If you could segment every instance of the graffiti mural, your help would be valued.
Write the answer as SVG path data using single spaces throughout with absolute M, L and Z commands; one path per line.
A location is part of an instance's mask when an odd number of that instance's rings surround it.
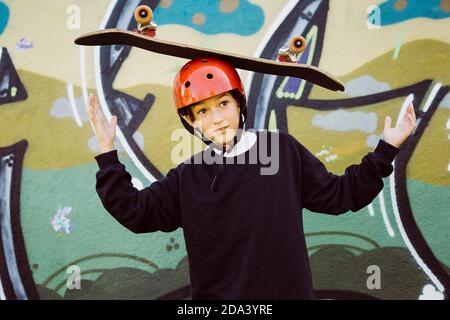
M 0 59 L 0 76 L 1 74 L 0 83 L 0 105 L 26 99 L 27 95 L 26 91 L 17 73 L 6 48 L 2 48 Z
M 127 46 L 80 47 L 73 44 L 75 37 L 93 30 L 106 28 L 135 29 L 133 11 L 140 4 L 152 6 L 160 38 L 214 49 L 275 60 L 278 51 L 293 35 L 302 35 L 308 43 L 298 62 L 320 67 L 336 75 L 346 86 L 346 92 L 330 92 L 303 80 L 239 70 L 246 88 L 248 104 L 248 128 L 287 131 L 304 144 L 334 173 L 342 174 L 347 166 L 357 163 L 378 144 L 385 116 L 399 118 L 412 100 L 417 117 L 417 126 L 394 161 L 394 173 L 384 180 L 384 188 L 371 204 L 357 212 L 335 217 L 304 210 L 304 225 L 316 296 L 321 299 L 446 299 L 450 290 L 450 161 L 450 40 L 447 35 L 450 24 L 450 2 L 445 0 L 421 1 L 407 0 L 349 1 L 327 0 L 286 0 L 280 1 L 214 0 L 203 6 L 194 0 L 138 0 L 60 1 L 57 5 L 38 0 L 29 4 L 30 10 L 23 12 L 15 1 L 0 1 L 0 34 L 2 38 L 0 66 L 0 279 L 0 299 L 190 299 L 189 269 L 182 230 L 136 235 L 123 228 L 105 211 L 95 191 L 96 156 L 100 150 L 86 112 L 89 91 L 97 93 L 105 115 L 118 115 L 116 146 L 120 159 L 132 176 L 134 186 L 140 189 L 163 177 L 173 166 L 171 151 L 178 142 L 171 139 L 172 132 L 181 126 L 172 101 L 171 85 L 176 72 L 185 60 L 156 54 Z M 32 14 L 37 10 L 53 17 L 47 26 Z M 53 40 L 32 26 L 36 23 L 55 35 Z M 375 284 L 373 276 L 378 273 L 381 280 Z

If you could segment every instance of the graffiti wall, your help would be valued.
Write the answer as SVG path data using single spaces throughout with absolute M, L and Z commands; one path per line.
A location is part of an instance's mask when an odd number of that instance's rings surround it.
M 171 139 L 172 131 L 182 127 L 172 101 L 171 85 L 176 72 L 187 61 L 121 45 L 93 47 L 76 46 L 72 40 L 85 33 L 104 28 L 135 29 L 133 11 L 140 3 L 153 7 L 159 38 L 167 40 L 274 60 L 278 51 L 293 35 L 304 35 L 308 45 L 299 62 L 320 67 L 337 76 L 346 86 L 345 92 L 332 92 L 298 79 L 238 70 L 246 87 L 249 112 L 248 127 L 288 132 L 304 144 L 334 173 L 343 174 L 346 167 L 357 163 L 378 144 L 386 115 L 396 120 L 412 100 L 417 114 L 417 126 L 396 157 L 393 174 L 384 180 L 384 188 L 372 203 L 358 212 L 335 217 L 303 210 L 306 237 L 317 298 L 329 299 L 445 299 L 450 291 L 450 41 L 450 1 L 446 0 L 210 0 L 99 0 L 25 1 L 0 0 L 0 299 L 190 299 L 188 264 L 182 228 L 170 233 L 159 232 L 137 235 L 118 224 L 104 209 L 95 191 L 96 156 L 100 150 L 86 112 L 88 94 L 95 91 L 106 115 L 118 115 L 117 149 L 120 159 L 132 176 L 134 187 L 141 189 L 160 179 L 176 164 L 171 159 L 171 151 L 178 142 Z

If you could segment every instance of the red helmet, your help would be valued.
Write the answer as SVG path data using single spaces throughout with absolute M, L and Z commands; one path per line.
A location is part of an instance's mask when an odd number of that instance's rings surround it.
M 245 96 L 244 89 L 240 78 L 236 70 L 228 63 L 216 58 L 206 57 L 192 60 L 188 62 L 178 71 L 173 84 L 173 96 L 177 112 L 180 112 L 180 109 L 203 100 L 231 90 L 236 89 L 240 92 L 242 96 Z

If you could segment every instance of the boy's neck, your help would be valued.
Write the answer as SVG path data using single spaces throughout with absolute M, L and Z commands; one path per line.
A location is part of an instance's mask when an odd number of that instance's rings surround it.
M 223 150 L 224 148 L 224 153 L 229 153 L 234 148 L 236 144 L 234 144 L 235 139 L 233 138 L 229 143 L 224 145 Z M 242 130 L 240 139 L 244 135 L 245 131 L 243 130 Z M 240 141 L 236 142 L 239 143 L 239 142 Z

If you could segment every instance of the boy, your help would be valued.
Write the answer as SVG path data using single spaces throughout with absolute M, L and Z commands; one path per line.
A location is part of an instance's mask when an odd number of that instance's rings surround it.
M 393 169 L 392 164 L 401 144 L 409 136 L 415 125 L 414 108 L 410 105 L 398 127 L 390 128 L 391 119 L 386 117 L 383 138 L 373 152 L 368 153 L 360 164 L 347 167 L 344 175 L 338 176 L 328 172 L 323 164 L 290 134 L 243 130 L 247 114 L 244 89 L 236 70 L 226 62 L 211 58 L 191 60 L 181 68 L 175 78 L 173 91 L 176 108 L 184 127 L 210 146 L 169 171 L 164 178 L 139 191 L 133 187 L 130 176 L 118 159 L 114 144 L 116 116 L 109 123 L 102 114 L 94 96 L 90 95 L 89 116 L 94 124 L 102 153 L 95 157 L 99 166 L 96 188 L 103 205 L 116 220 L 135 233 L 152 232 L 159 230 L 167 232 L 183 228 L 188 256 L 193 299 L 314 299 L 312 282 L 303 228 L 301 211 L 303 207 L 313 211 L 336 215 L 351 211 L 357 211 L 370 203 L 383 188 L 383 177 L 390 175 Z M 264 144 L 278 164 L 276 173 L 264 174 L 262 160 L 248 162 L 258 145 Z M 200 160 L 209 153 L 215 159 L 211 165 Z

